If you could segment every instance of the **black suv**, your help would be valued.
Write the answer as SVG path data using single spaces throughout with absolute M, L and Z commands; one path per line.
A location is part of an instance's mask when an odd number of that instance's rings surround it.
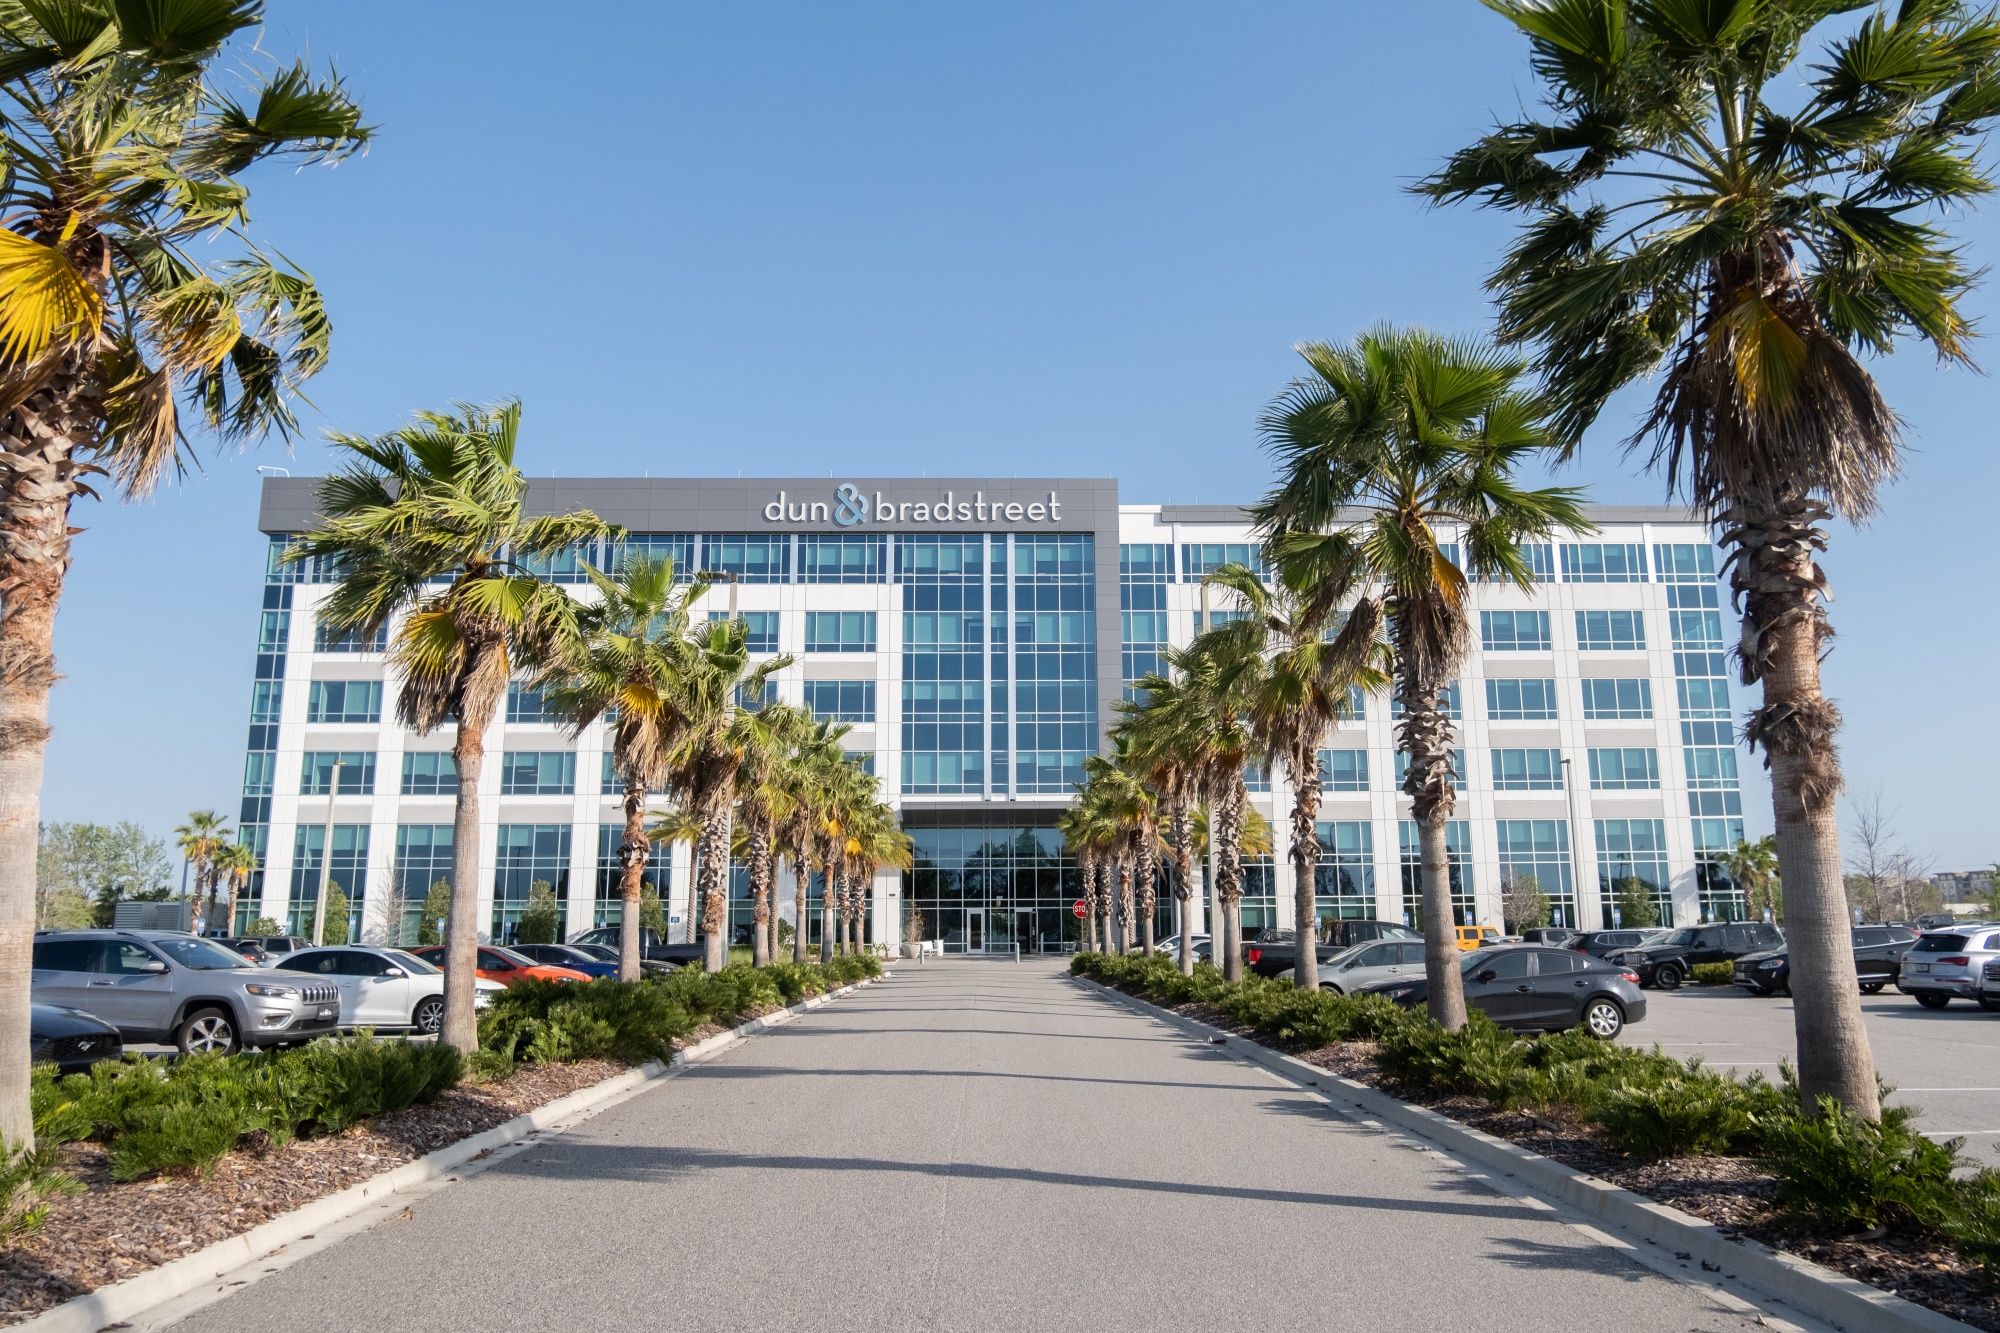
M 1913 927 L 1898 925 L 1875 925 L 1855 928 L 1852 939 L 1855 963 L 1860 989 L 1867 994 L 1878 994 L 1886 984 L 1896 979 L 1902 957 L 1920 936 Z M 1735 960 L 1734 982 L 1764 996 L 1789 991 L 1789 945 L 1772 950 L 1743 955 Z
M 1355 919 L 1326 922 L 1316 943 L 1316 960 L 1323 964 L 1336 955 L 1355 945 L 1383 939 L 1422 940 L 1421 933 L 1399 923 Z M 1274 977 L 1296 966 L 1296 932 L 1288 928 L 1267 927 L 1244 946 L 1244 958 L 1251 971 L 1260 976 Z
M 1776 949 L 1784 944 L 1783 934 L 1774 924 L 1740 923 L 1718 923 L 1677 929 L 1656 941 L 1607 954 L 1607 961 L 1623 965 L 1639 975 L 1641 984 L 1672 991 L 1686 981 L 1694 965 L 1718 962 L 1731 962 L 1746 954 Z

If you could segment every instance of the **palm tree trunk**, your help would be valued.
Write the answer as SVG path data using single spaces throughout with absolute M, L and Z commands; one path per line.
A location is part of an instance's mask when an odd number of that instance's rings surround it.
M 822 898 L 822 933 L 820 954 L 822 963 L 830 962 L 834 956 L 836 927 L 839 903 L 839 839 L 838 835 L 829 835 L 827 846 L 825 881 Z
M 1194 934 L 1192 911 L 1194 895 L 1192 873 L 1192 813 L 1189 801 L 1183 796 L 1175 796 L 1169 818 L 1177 876 L 1174 894 L 1181 907 L 1180 950 L 1179 962 L 1181 974 L 1191 976 L 1194 969 L 1195 953 L 1192 941 Z
M 1240 903 L 1243 891 L 1241 840 L 1248 792 L 1238 771 L 1225 780 L 1213 813 L 1213 835 L 1216 853 L 1215 897 L 1223 919 L 1220 932 L 1224 948 L 1223 963 L 1226 980 L 1239 983 L 1243 980 L 1243 947 Z
M 0 978 L 0 1144 L 0 1150 L 25 1150 L 34 1147 L 30 1094 L 30 987 L 35 910 L 40 796 L 46 747 L 49 691 L 56 677 L 53 644 L 54 623 L 69 560 L 68 508 L 81 478 L 72 454 L 97 442 L 83 382 L 67 370 L 0 420 L 0 586 L 6 589 L 0 605 Z
M 1285 756 L 1294 796 L 1291 817 L 1291 857 L 1294 875 L 1295 959 L 1295 988 L 1304 990 L 1318 989 L 1316 878 L 1321 848 L 1317 838 L 1317 819 L 1321 795 L 1315 738 Z
M 478 790 L 484 755 L 484 733 L 506 688 L 507 675 L 503 644 L 497 635 L 470 641 L 453 747 L 458 786 L 454 810 L 453 884 L 446 926 L 445 1012 L 439 1039 L 469 1055 L 477 1046 L 476 980 L 480 854 L 481 848 Z M 332 849 L 329 845 L 322 854 L 331 857 Z
M 1413 800 L 1412 818 L 1419 826 L 1428 1008 L 1431 1018 L 1451 1032 L 1460 1029 L 1467 1019 L 1459 964 L 1464 960 L 1458 947 L 1451 907 L 1447 823 L 1454 806 L 1451 720 L 1440 704 L 1441 687 L 1437 683 L 1399 674 L 1396 688 L 1405 714 L 1397 729 L 1399 746 L 1410 756 L 1403 789 Z M 1397 652 L 1399 664 L 1415 660 L 1406 640 L 1411 630 L 1399 622 Z
M 1134 941 L 1133 862 L 1129 853 L 1122 852 L 1116 857 L 1117 879 L 1117 912 L 1119 927 L 1120 954 L 1129 952 Z
M 1115 911 L 1115 895 L 1112 884 L 1114 865 L 1104 858 L 1097 858 L 1098 883 L 1098 904 L 1101 922 L 1102 948 L 1107 953 L 1118 952 L 1114 927 Z
M 1838 708 L 1822 694 L 1819 666 L 1821 645 L 1832 632 L 1818 601 L 1826 586 L 1813 554 L 1827 545 L 1819 524 L 1829 516 L 1826 508 L 1801 496 L 1756 505 L 1740 500 L 1722 516 L 1723 544 L 1734 548 L 1732 587 L 1744 607 L 1741 655 L 1745 684 L 1763 681 L 1763 703 L 1746 722 L 1745 740 L 1764 749 L 1772 783 L 1778 862 L 1785 895 L 1785 934 L 1790 951 L 1800 1092 L 1804 1106 L 1813 1108 L 1821 1096 L 1833 1096 L 1853 1113 L 1875 1120 L 1881 1114 L 1875 1068 L 1853 976 L 1850 909 L 1844 885 L 1834 804 L 1843 784 L 1834 738 L 1841 722 Z
M 769 834 L 760 820 L 754 828 L 749 841 L 749 854 L 753 909 L 753 966 L 767 967 L 773 959 L 769 932 L 772 915 L 771 906 L 771 886 L 773 868 Z
M 802 840 L 795 844 L 791 856 L 795 883 L 795 902 L 793 962 L 804 965 L 807 959 L 807 942 L 809 915 L 809 884 L 811 872 L 808 845 Z
M 1157 859 L 1149 835 L 1141 838 L 1138 854 L 1137 879 L 1139 902 L 1140 932 L 1142 954 L 1149 959 L 1155 955 L 1155 919 L 1157 904 Z
M 642 958 L 640 913 L 644 872 L 650 858 L 650 844 L 644 830 L 644 813 L 648 793 L 645 785 L 629 773 L 625 779 L 623 803 L 624 829 L 619 851 L 621 870 L 621 916 L 619 942 L 619 977 L 622 982 L 638 982 L 642 977 Z
M 1097 876 L 1094 858 L 1079 855 L 1085 913 L 1084 923 L 1086 952 L 1096 952 L 1098 948 L 1098 925 L 1097 921 L 1098 905 Z
M 700 869 L 696 881 L 702 907 L 701 921 L 704 932 L 704 968 L 711 973 L 722 971 L 728 960 L 727 905 L 728 873 L 730 866 L 729 832 L 730 806 L 726 799 L 710 801 L 713 807 L 703 819 L 698 837 Z

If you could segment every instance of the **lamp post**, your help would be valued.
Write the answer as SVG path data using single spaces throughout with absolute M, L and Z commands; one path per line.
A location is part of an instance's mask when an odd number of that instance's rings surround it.
M 332 766 L 323 839 L 322 864 L 316 895 L 312 926 L 312 942 L 316 947 L 322 944 L 325 908 L 329 887 L 334 835 L 335 803 L 343 761 L 337 758 Z

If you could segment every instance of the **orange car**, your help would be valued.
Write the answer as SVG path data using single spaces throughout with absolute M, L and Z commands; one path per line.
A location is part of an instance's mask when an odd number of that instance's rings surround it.
M 587 974 L 568 968 L 540 965 L 521 955 L 503 947 L 484 945 L 478 947 L 475 972 L 478 977 L 511 986 L 523 980 L 566 981 L 586 982 L 591 979 Z M 408 951 L 440 968 L 445 965 L 445 946 L 433 944 Z

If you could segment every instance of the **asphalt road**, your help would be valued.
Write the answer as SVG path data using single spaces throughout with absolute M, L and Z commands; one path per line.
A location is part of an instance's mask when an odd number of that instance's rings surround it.
M 414 1204 L 412 1215 L 333 1244 L 194 1314 L 177 1326 L 193 1333 L 322 1333 L 390 1327 L 480 1333 L 523 1324 L 586 1329 L 1136 1330 L 1297 1326 L 1346 1331 L 1445 1326 L 1540 1333 L 1725 1333 L 1754 1327 L 1708 1292 L 1664 1278 L 1547 1212 L 1489 1191 L 1435 1155 L 1335 1116 L 1308 1093 L 1062 979 L 1049 963 L 956 962 L 898 969 L 892 979 L 750 1042 Z
M 1920 1108 L 1918 1127 L 1938 1137 L 1966 1136 L 1968 1156 L 1990 1163 L 2000 1146 L 2000 1014 L 1987 1013 L 1971 1002 L 1955 1001 L 1943 1011 L 1927 1010 L 1892 988 L 1861 999 L 1878 1071 L 1896 1090 L 1891 1101 Z M 1714 1069 L 1757 1070 L 1776 1080 L 1780 1061 L 1796 1058 L 1794 1005 L 1790 997 L 1759 997 L 1739 988 L 1688 987 L 1676 992 L 1648 990 L 1648 1020 L 1629 1027 L 1621 1040 L 1639 1046 L 1659 1045 L 1665 1053 L 1681 1058 L 1700 1053 Z

